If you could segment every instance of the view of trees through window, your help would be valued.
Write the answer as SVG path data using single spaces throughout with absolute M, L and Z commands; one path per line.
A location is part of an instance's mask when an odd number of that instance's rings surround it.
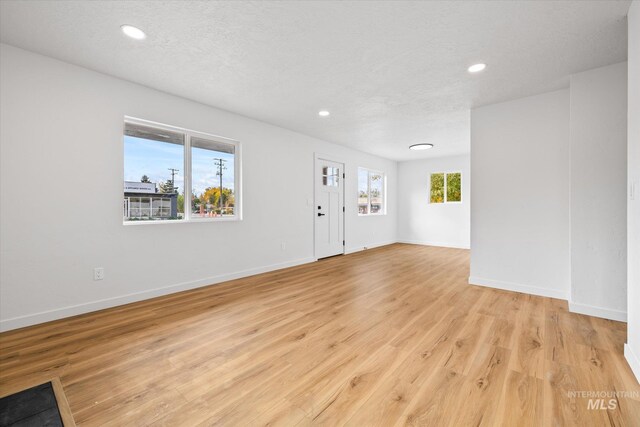
M 234 146 L 200 138 L 191 138 L 192 178 L 192 207 L 191 211 L 193 217 L 213 217 L 234 215 L 235 200 L 234 185 Z
M 461 173 L 448 173 L 447 176 L 446 188 L 447 192 L 447 202 L 461 202 Z
M 457 172 L 455 173 L 435 173 L 431 174 L 430 183 L 430 203 L 461 202 L 461 173 Z
M 156 220 L 184 220 L 188 214 L 185 208 L 186 199 L 190 200 L 190 208 L 188 212 L 191 218 L 215 218 L 235 215 L 235 145 L 190 135 L 190 134 L 127 122 L 125 126 L 124 145 L 124 192 L 123 217 L 125 221 Z M 185 178 L 185 142 L 189 147 L 191 174 Z M 190 197 L 186 197 L 185 186 L 190 184 L 191 190 Z
M 431 175 L 430 203 L 443 203 L 445 200 L 445 186 L 444 182 L 445 174 L 443 173 L 435 173 Z
M 384 174 L 377 172 L 368 170 L 363 168 L 358 168 L 358 212 L 360 215 L 379 214 L 384 214 Z

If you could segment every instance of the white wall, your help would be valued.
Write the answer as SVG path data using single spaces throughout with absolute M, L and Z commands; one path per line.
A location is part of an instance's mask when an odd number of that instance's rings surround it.
M 208 284 L 239 276 L 313 260 L 313 161 L 315 151 L 346 161 L 346 242 L 350 251 L 396 241 L 396 163 L 316 139 L 12 47 L 0 45 L 0 235 L 0 327 L 4 330 Z M 218 223 L 176 223 L 157 225 L 123 226 L 121 216 L 123 165 L 123 116 L 127 115 L 233 138 L 243 143 L 243 221 Z M 357 216 L 357 168 L 361 166 L 386 172 L 388 181 L 388 215 L 374 218 Z M 93 282 L 93 267 L 105 267 L 105 281 Z
M 567 299 L 570 285 L 570 179 L 569 90 L 558 91 L 474 109 L 471 113 L 471 272 L 470 283 L 541 295 Z
M 640 2 L 636 0 L 631 5 L 628 16 L 628 118 L 628 160 L 627 167 L 629 186 L 635 185 L 634 198 L 628 197 L 627 212 L 627 257 L 628 261 L 627 270 L 627 308 L 628 312 L 627 341 L 625 348 L 625 355 L 637 378 L 640 382 L 640 77 L 640 23 Z
M 627 270 L 626 227 L 627 99 L 627 63 L 625 62 L 574 74 L 570 81 L 571 180 L 571 297 L 569 306 L 572 311 L 618 320 L 626 321 L 626 282 Z
M 398 238 L 400 242 L 450 247 L 469 248 L 470 236 L 470 155 L 434 158 L 398 163 Z M 462 203 L 455 203 L 433 204 L 429 203 L 429 186 L 430 174 L 439 172 L 462 172 Z

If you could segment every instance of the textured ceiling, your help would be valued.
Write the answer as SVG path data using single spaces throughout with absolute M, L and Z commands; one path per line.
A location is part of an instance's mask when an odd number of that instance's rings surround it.
M 272 2 L 32 1 L 2 1 L 0 8 L 0 37 L 3 42 L 327 140 L 397 160 L 457 154 L 469 151 L 469 108 L 566 87 L 571 73 L 626 60 L 626 17 L 629 1 L 528 1 L 408 2 L 362 1 Z M 149 36 L 142 42 L 123 37 L 119 27 L 125 23 L 141 27 Z M 434 150 L 412 153 L 407 145 L 420 142 L 434 143 Z M 466 72 L 468 65 L 486 61 L 488 68 L 475 76 Z M 321 109 L 328 109 L 332 116 L 321 119 L 316 113 Z

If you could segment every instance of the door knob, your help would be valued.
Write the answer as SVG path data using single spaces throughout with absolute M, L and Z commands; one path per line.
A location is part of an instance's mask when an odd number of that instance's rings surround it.
M 320 217 L 321 216 L 325 216 L 325 214 L 323 213 L 318 213 L 317 216 Z

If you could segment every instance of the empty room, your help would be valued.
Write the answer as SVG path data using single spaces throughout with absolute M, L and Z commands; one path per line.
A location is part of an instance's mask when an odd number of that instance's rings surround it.
M 0 427 L 37 426 L 640 426 L 640 0 L 582 1 L 231 1 L 1 0 L 0 5 Z

